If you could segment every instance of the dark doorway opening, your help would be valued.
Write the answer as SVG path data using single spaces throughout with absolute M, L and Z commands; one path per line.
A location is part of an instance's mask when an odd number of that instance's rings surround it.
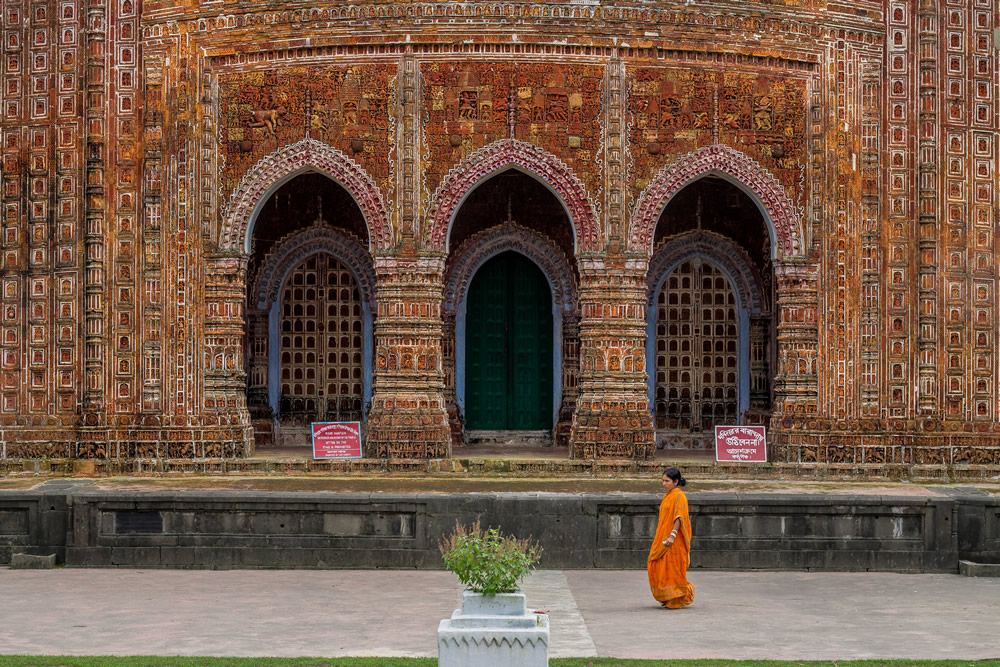
M 468 295 L 466 351 L 466 425 L 469 430 L 550 430 L 553 424 L 552 372 L 553 358 L 552 295 L 544 275 L 533 262 L 516 252 L 504 252 L 487 261 L 474 276 Z
M 769 228 L 756 202 L 737 185 L 723 178 L 708 176 L 689 184 L 668 203 L 659 219 L 654 238 L 655 250 L 650 265 L 650 325 L 649 329 L 650 395 L 658 445 L 669 449 L 714 449 L 714 426 L 767 424 L 773 399 L 774 338 L 773 303 L 773 269 Z

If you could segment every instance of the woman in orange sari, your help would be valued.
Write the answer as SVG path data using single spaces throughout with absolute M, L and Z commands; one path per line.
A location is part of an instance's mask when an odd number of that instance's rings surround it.
M 687 580 L 686 573 L 690 560 L 691 528 L 686 495 L 679 489 L 687 483 L 677 468 L 669 468 L 662 474 L 662 483 L 665 494 L 660 506 L 657 530 L 647 561 L 647 571 L 652 595 L 664 608 L 677 609 L 693 603 L 694 586 Z

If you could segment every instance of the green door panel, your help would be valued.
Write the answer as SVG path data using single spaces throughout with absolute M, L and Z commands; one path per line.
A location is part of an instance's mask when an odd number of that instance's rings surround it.
M 553 353 L 551 292 L 542 271 L 530 260 L 516 252 L 505 252 L 489 260 L 477 272 L 469 288 L 466 327 L 466 425 L 471 430 L 545 430 L 552 428 L 552 403 Z
M 509 253 L 508 284 L 508 336 L 510 352 L 508 360 L 512 389 L 508 405 L 508 428 L 520 430 L 536 430 L 552 428 L 552 304 L 550 290 L 543 274 L 533 262 L 520 254 Z
M 505 357 L 507 352 L 506 330 L 507 326 L 507 314 L 504 306 L 507 296 L 506 263 L 491 260 L 479 269 L 470 285 L 468 299 L 466 337 L 466 403 L 468 428 L 494 430 L 506 428 L 507 413 L 506 404 L 508 389 Z

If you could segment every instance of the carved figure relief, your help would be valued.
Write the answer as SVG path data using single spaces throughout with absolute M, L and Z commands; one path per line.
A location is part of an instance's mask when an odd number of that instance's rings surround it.
M 264 155 L 309 136 L 339 149 L 353 157 L 376 182 L 383 194 L 391 192 L 389 160 L 390 148 L 389 122 L 390 82 L 395 72 L 394 65 L 372 64 L 337 67 L 296 66 L 219 74 L 220 101 L 219 140 L 226 158 L 219 189 L 225 198 L 235 189 L 243 175 Z M 360 142 L 361 151 L 352 150 Z
M 601 111 L 600 82 L 604 74 L 603 68 L 574 65 L 523 64 L 511 61 L 488 62 L 430 63 L 423 65 L 426 127 L 430 161 L 425 176 L 428 189 L 434 190 L 450 168 L 461 159 L 492 142 L 506 138 L 512 138 L 543 147 L 575 170 L 587 189 L 593 191 L 599 174 L 594 161 L 600 145 L 598 117 Z
M 805 159 L 804 123 L 805 83 L 798 79 L 740 73 L 645 67 L 630 67 L 627 74 L 631 80 L 628 108 L 633 120 L 630 137 L 636 162 L 634 166 L 636 193 L 646 186 L 655 171 L 663 162 L 662 154 L 683 154 L 717 141 L 735 147 L 757 160 L 793 193 L 793 201 L 799 201 L 804 194 L 799 183 L 799 170 Z M 646 148 L 651 142 L 660 149 L 653 155 Z

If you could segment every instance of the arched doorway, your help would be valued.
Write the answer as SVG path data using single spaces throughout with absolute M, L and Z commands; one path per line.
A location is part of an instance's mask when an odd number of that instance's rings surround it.
M 517 252 L 507 251 L 493 257 L 480 267 L 470 283 L 467 297 L 465 350 L 466 427 L 471 431 L 490 430 L 549 431 L 553 425 L 552 403 L 553 385 L 553 336 L 552 295 L 544 274 L 531 260 Z
M 454 443 L 549 445 L 567 443 L 578 383 L 579 318 L 576 306 L 575 231 L 561 199 L 532 173 L 513 166 L 483 179 L 463 200 L 449 229 L 449 255 L 445 274 L 444 341 L 446 395 Z M 493 337 L 485 357 L 478 357 L 483 338 Z M 491 416 L 479 408 L 491 406 Z M 530 367 L 531 379 L 523 372 Z
M 679 432 L 697 430 L 708 431 L 716 424 L 736 424 L 739 418 L 739 323 L 735 293 L 723 271 L 699 257 L 684 261 L 669 274 L 657 297 L 656 377 L 654 400 L 654 424 L 657 429 Z
M 307 446 L 311 440 L 311 423 L 331 421 L 364 421 L 370 399 L 373 340 L 374 268 L 368 250 L 365 220 L 352 196 L 339 184 L 320 173 L 308 172 L 289 179 L 264 202 L 253 226 L 247 317 L 248 408 L 252 418 L 257 446 Z
M 755 202 L 738 187 L 723 179 L 707 175 L 682 189 L 663 210 L 655 231 L 655 251 L 650 264 L 647 359 L 650 376 L 650 401 L 659 447 L 683 449 L 711 449 L 714 445 L 714 426 L 767 423 L 772 404 L 774 356 L 774 325 L 771 316 L 773 274 L 770 231 Z

